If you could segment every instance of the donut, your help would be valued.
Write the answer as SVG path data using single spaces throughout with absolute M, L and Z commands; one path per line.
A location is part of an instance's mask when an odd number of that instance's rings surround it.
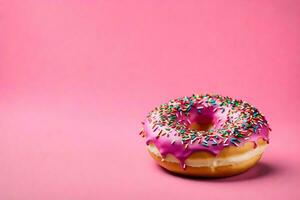
M 153 159 L 163 168 L 172 173 L 180 174 L 186 176 L 209 177 L 225 177 L 239 174 L 246 171 L 255 165 L 259 161 L 269 142 L 269 133 L 271 130 L 265 117 L 257 109 L 246 102 L 219 95 L 212 95 L 208 94 L 202 95 L 192 94 L 194 95 L 175 99 L 168 102 L 157 107 L 150 112 L 142 122 L 142 128 L 139 134 L 146 139 L 147 149 Z

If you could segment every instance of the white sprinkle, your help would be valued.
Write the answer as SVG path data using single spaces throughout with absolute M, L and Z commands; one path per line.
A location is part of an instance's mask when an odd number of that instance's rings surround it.
M 191 139 L 191 144 L 192 144 L 197 140 L 196 136 L 192 141 Z
M 225 138 L 224 142 L 223 143 L 223 144 L 227 143 L 228 139 L 229 138 Z
M 187 149 L 189 145 L 189 144 L 188 142 L 185 146 L 185 149 Z
M 191 124 L 191 123 L 190 119 L 187 119 L 188 123 Z
M 237 143 L 232 141 L 231 143 L 232 143 L 237 146 L 239 146 Z

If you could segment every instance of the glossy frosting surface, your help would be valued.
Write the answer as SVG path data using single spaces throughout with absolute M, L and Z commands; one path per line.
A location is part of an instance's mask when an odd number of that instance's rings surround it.
M 177 158 L 183 167 L 185 166 L 184 162 L 191 154 L 197 151 L 205 151 L 217 156 L 224 148 L 231 145 L 236 146 L 242 145 L 246 142 L 254 142 L 256 145 L 257 140 L 261 138 L 268 142 L 269 140 L 269 126 L 265 118 L 256 108 L 245 102 L 240 100 L 236 100 L 218 95 L 192 95 L 194 96 L 180 98 L 172 100 L 156 108 L 148 114 L 147 118 L 143 122 L 143 128 L 141 134 L 146 137 L 146 144 L 154 143 L 163 157 L 170 153 Z

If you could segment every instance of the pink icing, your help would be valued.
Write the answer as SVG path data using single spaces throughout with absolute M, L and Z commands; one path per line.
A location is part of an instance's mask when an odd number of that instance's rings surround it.
M 199 151 L 204 151 L 212 154 L 216 156 L 227 146 L 234 145 L 230 143 L 224 144 L 223 142 L 215 145 L 204 146 L 197 142 L 189 143 L 187 148 L 183 142 L 180 134 L 178 134 L 177 130 L 172 129 L 168 134 L 158 136 L 159 129 L 153 128 L 151 121 L 157 117 L 157 115 L 151 115 L 151 118 L 148 117 L 144 122 L 144 127 L 143 127 L 146 138 L 146 143 L 148 146 L 151 142 L 157 147 L 163 158 L 165 158 L 169 153 L 176 157 L 179 161 L 182 167 L 184 167 L 185 160 L 193 153 Z M 215 109 L 217 107 L 208 107 L 202 110 L 200 115 L 196 108 L 192 108 L 188 117 L 177 114 L 177 120 L 185 122 L 187 121 L 191 123 L 198 121 L 203 121 L 208 120 L 212 121 L 215 130 L 223 126 L 222 125 L 227 119 L 228 113 L 231 108 L 227 107 L 225 110 Z M 257 145 L 257 142 L 260 138 L 268 142 L 269 128 L 267 124 L 259 126 L 254 133 L 250 134 L 248 138 L 240 140 L 239 146 L 243 146 L 244 143 L 248 142 L 252 142 L 255 144 L 254 149 Z M 239 115 L 239 113 L 235 113 L 231 116 Z

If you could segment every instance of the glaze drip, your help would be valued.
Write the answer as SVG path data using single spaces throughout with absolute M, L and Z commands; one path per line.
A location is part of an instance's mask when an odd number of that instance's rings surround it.
M 193 153 L 197 151 L 205 151 L 217 156 L 224 148 L 231 145 L 236 146 L 242 145 L 246 142 L 254 142 L 256 147 L 257 140 L 261 138 L 268 142 L 269 126 L 265 118 L 257 109 L 246 102 L 240 100 L 236 100 L 218 95 L 193 95 L 190 97 L 185 97 L 172 100 L 167 103 L 157 107 L 149 113 L 143 123 L 143 131 L 140 133 L 145 136 L 147 145 L 151 143 L 155 144 L 164 159 L 169 154 L 173 155 L 179 160 L 182 167 L 185 167 L 185 160 Z

